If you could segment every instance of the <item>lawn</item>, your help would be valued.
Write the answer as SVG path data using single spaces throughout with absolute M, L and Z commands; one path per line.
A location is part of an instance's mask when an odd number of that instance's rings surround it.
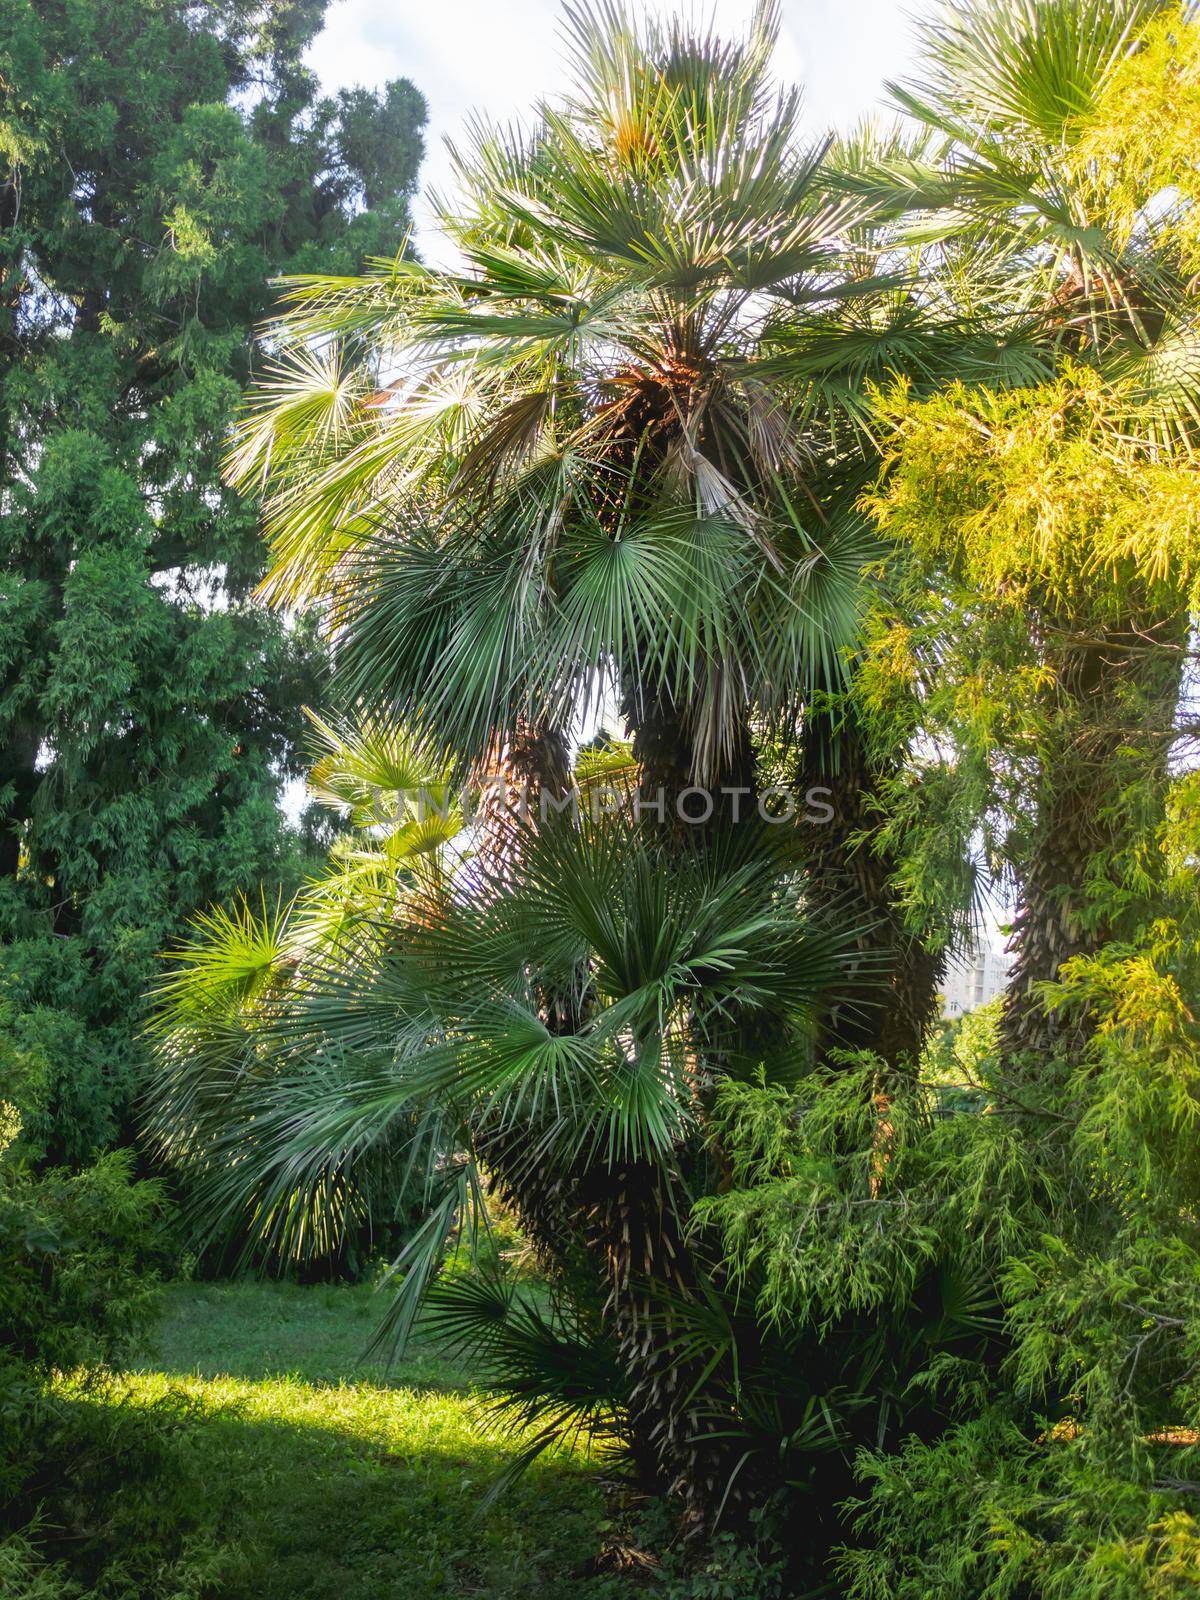
M 235 1554 L 220 1584 L 223 1600 L 449 1600 L 458 1597 L 614 1595 L 613 1579 L 594 1576 L 590 1566 L 601 1545 L 605 1513 L 596 1464 L 562 1456 L 539 1464 L 483 1516 L 475 1515 L 482 1494 L 518 1446 L 510 1434 L 488 1427 L 467 1370 L 420 1342 L 392 1369 L 361 1360 L 381 1304 L 368 1288 L 243 1284 L 173 1285 L 152 1358 L 130 1376 L 132 1405 L 150 1407 L 171 1389 L 194 1399 L 196 1418 L 186 1442 L 207 1494 L 226 1507 L 219 1535 Z

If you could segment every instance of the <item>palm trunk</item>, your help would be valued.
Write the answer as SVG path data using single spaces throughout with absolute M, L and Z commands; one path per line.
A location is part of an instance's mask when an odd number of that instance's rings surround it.
M 1074 1053 L 1086 1042 L 1088 1030 L 1084 1019 L 1065 1020 L 1060 1014 L 1045 1009 L 1040 986 L 1058 979 L 1063 964 L 1074 957 L 1097 952 L 1111 935 L 1108 919 L 1091 915 L 1084 888 L 1087 871 L 1096 851 L 1104 845 L 1094 814 L 1099 794 L 1071 785 L 1046 799 L 1026 875 L 1010 948 L 1016 954 L 1004 1000 L 999 1037 L 1001 1058 L 1011 1070 L 1030 1070 L 1063 1047 Z M 1056 782 L 1061 781 L 1063 766 L 1056 764 Z
M 741 1452 L 712 1425 L 732 1416 L 732 1400 L 722 1380 L 704 1370 L 710 1351 L 700 1360 L 680 1356 L 680 1307 L 699 1300 L 702 1272 L 684 1238 L 687 1206 L 666 1164 L 633 1160 L 615 1167 L 598 1155 L 564 1175 L 555 1164 L 529 1159 L 537 1130 L 522 1129 L 520 1139 L 490 1136 L 476 1147 L 503 1193 L 512 1202 L 537 1252 L 556 1269 L 588 1263 L 606 1301 L 605 1313 L 629 1387 L 625 1424 L 639 1479 L 647 1492 L 668 1493 L 681 1504 L 684 1532 L 691 1537 L 711 1530 L 732 1479 L 739 1478 L 728 1501 L 731 1512 L 751 1487 L 736 1472 Z M 677 817 L 676 796 L 692 785 L 693 749 L 676 707 L 663 695 L 639 700 L 634 747 L 639 761 L 642 797 L 652 806 L 660 789 L 664 800 L 662 834 L 669 851 L 701 836 Z M 568 778 L 560 741 L 544 737 L 513 745 L 512 765 L 531 783 L 561 791 Z M 747 730 L 717 782 L 753 793 L 753 750 Z M 545 995 L 540 1003 L 549 1027 L 572 1031 L 581 1021 L 562 996 Z M 729 820 L 726 805 L 703 826 L 719 827 Z M 656 810 L 642 812 L 649 826 L 657 826 Z
M 475 1153 L 497 1189 L 517 1210 L 527 1237 L 546 1268 L 554 1267 L 577 1228 L 569 1178 L 556 1163 L 539 1160 L 536 1154 L 538 1130 L 523 1125 L 517 1131 L 492 1115 L 481 1120 L 474 1130 Z M 544 726 L 534 730 L 520 730 L 509 743 L 502 765 L 505 777 L 526 789 L 527 814 L 533 827 L 538 825 L 540 794 L 562 797 L 571 782 L 569 747 L 560 730 Z M 539 1013 L 552 1033 L 574 1032 L 579 1022 L 573 995 L 546 991 L 538 996 Z M 519 835 L 514 836 L 508 813 L 496 822 L 491 843 L 484 847 L 491 855 L 505 858 L 522 843 Z
M 706 1360 L 680 1354 L 680 1318 L 686 1302 L 697 1302 L 699 1268 L 683 1236 L 683 1217 L 669 1175 L 657 1164 L 635 1160 L 616 1167 L 595 1159 L 570 1172 L 538 1158 L 536 1132 L 479 1126 L 475 1138 L 476 1155 L 489 1171 L 493 1188 L 517 1213 L 523 1230 L 542 1264 L 556 1277 L 585 1275 L 599 1292 L 627 1382 L 626 1431 L 639 1482 L 646 1492 L 673 1495 L 682 1505 L 684 1530 L 689 1536 L 710 1531 L 738 1466 L 739 1454 L 718 1432 L 722 1419 L 733 1417 L 732 1399 L 722 1381 L 705 1371 Z M 735 1511 L 751 1485 L 738 1483 L 728 1502 Z
M 501 1189 L 512 1202 L 538 1251 L 560 1268 L 585 1256 L 606 1294 L 606 1312 L 629 1388 L 626 1420 L 631 1451 L 644 1488 L 673 1496 L 682 1507 L 683 1532 L 691 1538 L 711 1531 L 722 1505 L 732 1517 L 753 1492 L 748 1473 L 738 1472 L 742 1450 L 729 1435 L 734 1403 L 722 1376 L 705 1370 L 712 1351 L 698 1358 L 681 1352 L 681 1318 L 687 1303 L 701 1304 L 702 1271 L 684 1237 L 688 1204 L 667 1164 L 640 1160 L 614 1166 L 598 1155 L 567 1175 L 528 1157 L 537 1132 L 522 1128 L 520 1140 L 493 1138 L 479 1148 Z M 706 830 L 726 828 L 735 816 L 754 816 L 754 753 L 748 727 L 742 727 L 708 788 L 714 792 L 713 815 L 697 826 L 679 820 L 676 799 L 694 783 L 694 747 L 679 709 L 666 694 L 630 694 L 627 699 L 643 800 L 652 808 L 662 792 L 662 835 L 669 851 L 699 842 Z M 533 786 L 546 785 L 560 793 L 569 779 L 561 741 L 544 735 L 513 746 L 512 764 Z M 561 996 L 546 995 L 541 1003 L 548 1025 L 569 1031 L 580 1023 Z M 735 808 L 732 794 L 717 794 L 720 788 L 743 791 Z M 641 813 L 656 826 L 657 809 Z M 697 1092 L 706 1093 L 707 1075 Z
M 696 1357 L 682 1348 L 687 1306 L 703 1304 L 703 1270 L 684 1237 L 689 1203 L 668 1166 L 641 1161 L 596 1174 L 588 1219 L 595 1249 L 604 1259 L 612 1325 L 631 1386 L 629 1421 L 635 1457 L 646 1486 L 671 1495 L 682 1508 L 682 1532 L 689 1540 L 710 1534 L 719 1516 L 735 1522 L 751 1503 L 755 1487 L 743 1466 L 742 1446 L 733 1438 L 734 1400 L 721 1369 L 708 1370 L 713 1350 Z M 728 746 L 711 760 L 706 782 L 697 783 L 697 744 L 681 707 L 667 693 L 629 684 L 622 708 L 631 727 L 644 817 L 657 826 L 667 853 L 699 846 L 744 823 L 754 824 L 759 791 L 754 746 L 746 719 L 736 726 Z M 716 1082 L 715 1057 L 698 1063 L 694 1087 L 699 1115 L 703 1118 Z
M 913 1070 L 937 1011 L 938 990 L 946 971 L 944 954 L 929 949 L 906 925 L 894 891 L 895 861 L 872 847 L 871 834 L 878 821 L 874 801 L 886 772 L 872 761 L 864 733 L 850 709 L 839 727 L 827 713 L 811 715 L 803 732 L 798 787 L 805 792 L 814 787 L 830 789 L 833 815 L 827 823 L 812 823 L 807 862 L 809 891 L 814 908 L 862 923 L 863 930 L 856 941 L 863 985 L 861 994 L 850 995 L 831 1009 L 818 1042 L 818 1056 L 826 1061 L 835 1050 L 865 1050 L 877 1055 L 891 1070 Z
M 1147 821 L 1130 815 L 1125 788 L 1132 776 L 1160 790 L 1153 807 L 1160 814 L 1168 780 L 1167 759 L 1179 696 L 1187 618 L 1182 616 L 1136 623 L 1065 652 L 1059 663 L 1053 712 L 1058 745 L 1045 754 L 1031 846 L 1023 876 L 1019 909 L 1010 946 L 1016 956 L 1004 1002 L 1000 1033 L 1001 1058 L 1016 1073 L 1033 1072 L 1052 1054 L 1078 1055 L 1091 1035 L 1088 1017 L 1047 1009 L 1041 987 L 1057 980 L 1066 961 L 1098 952 L 1118 932 L 1112 912 L 1122 896 L 1110 875 Z
M 758 791 L 755 754 L 748 724 L 744 719 L 734 730 L 729 748 L 719 755 L 714 769 L 701 784 L 696 782 L 696 742 L 686 727 L 682 710 L 664 690 L 643 693 L 630 686 L 622 701 L 622 712 L 633 731 L 633 755 L 639 770 L 639 791 L 643 817 L 661 821 L 665 838 L 700 837 L 702 832 L 754 819 Z M 711 797 L 711 814 L 706 797 Z
M 708 1370 L 713 1350 L 695 1354 L 685 1342 L 688 1303 L 700 1306 L 701 1271 L 685 1237 L 680 1195 L 669 1171 L 648 1161 L 630 1161 L 613 1170 L 606 1167 L 591 1174 L 587 1227 L 594 1254 L 603 1261 L 608 1292 L 608 1313 L 630 1387 L 628 1421 L 634 1457 L 645 1487 L 674 1497 L 682 1508 L 682 1530 L 687 1539 L 711 1533 L 721 1512 L 735 1522 L 753 1490 L 749 1475 L 741 1476 L 742 1449 L 730 1435 L 735 1413 L 732 1394 L 720 1372 Z

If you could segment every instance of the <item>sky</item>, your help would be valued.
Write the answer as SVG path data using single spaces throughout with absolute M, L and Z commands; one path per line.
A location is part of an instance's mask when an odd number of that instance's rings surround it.
M 444 139 L 458 135 L 472 111 L 502 122 L 525 117 L 538 98 L 556 95 L 569 79 L 557 0 L 332 0 L 326 27 L 307 57 L 328 90 L 354 85 L 377 88 L 391 78 L 409 76 L 426 97 L 430 108 L 423 186 L 445 191 L 450 181 Z M 806 114 L 815 135 L 828 128 L 847 129 L 882 102 L 884 80 L 903 75 L 913 56 L 912 16 L 932 11 L 936 0 L 782 0 L 783 26 L 775 65 L 781 80 L 804 85 Z M 743 33 L 754 8 L 753 0 L 701 0 L 695 12 L 732 35 Z M 424 198 L 414 207 L 420 252 L 430 264 L 444 265 Z M 679 8 L 667 0 L 640 0 L 641 9 L 663 12 Z

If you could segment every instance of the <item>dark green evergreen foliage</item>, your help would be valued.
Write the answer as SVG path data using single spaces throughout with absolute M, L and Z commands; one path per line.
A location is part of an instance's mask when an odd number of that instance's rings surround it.
M 39 1376 L 80 1366 L 97 1367 L 127 1353 L 147 1327 L 155 1306 L 155 1269 L 165 1263 L 163 1222 L 166 1198 L 156 1181 L 132 1182 L 129 1152 L 109 1151 L 92 1166 L 72 1175 L 59 1168 L 33 1177 L 15 1145 L 5 1154 L 0 1172 L 0 1247 L 4 1268 L 0 1294 L 0 1326 L 5 1362 L 20 1362 Z
M 299 849 L 277 810 L 281 783 L 295 768 L 302 702 L 313 697 L 320 658 L 310 625 L 289 625 L 248 602 L 262 566 L 253 505 L 219 479 L 228 426 L 257 361 L 254 328 L 271 304 L 270 276 L 281 270 L 356 271 L 369 256 L 401 247 L 422 147 L 423 100 L 407 81 L 322 99 L 300 58 L 324 20 L 321 0 L 116 0 L 110 4 L 5 0 L 0 15 L 0 923 L 5 1024 L 22 1046 L 50 1061 L 31 1115 L 50 1159 L 78 1160 L 123 1133 L 138 1072 L 138 1005 L 159 950 L 193 907 L 296 874 Z

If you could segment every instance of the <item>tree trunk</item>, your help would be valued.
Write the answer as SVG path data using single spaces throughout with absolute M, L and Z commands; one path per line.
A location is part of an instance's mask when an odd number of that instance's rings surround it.
M 570 1193 L 570 1182 L 557 1165 L 538 1159 L 536 1153 L 538 1130 L 523 1126 L 516 1131 L 493 1116 L 480 1122 L 475 1129 L 475 1152 L 499 1191 L 517 1210 L 527 1237 L 545 1266 L 559 1262 L 566 1241 L 575 1234 L 575 1202 Z M 533 827 L 538 825 L 538 798 L 543 792 L 559 798 L 572 782 L 568 743 L 558 728 L 519 729 L 509 742 L 502 766 L 506 777 L 526 788 L 527 814 Z M 543 992 L 537 998 L 542 1019 L 552 1032 L 573 1032 L 579 1020 L 572 1007 L 572 995 Z M 503 836 L 495 848 L 503 852 L 520 848 L 520 835 L 513 833 L 509 816 L 498 823 Z M 555 812 L 554 826 L 564 820 Z
M 860 954 L 861 993 L 850 994 L 832 1008 L 818 1040 L 818 1057 L 827 1060 L 835 1050 L 867 1050 L 879 1056 L 890 1069 L 914 1070 L 928 1031 L 936 1017 L 938 989 L 945 973 L 945 955 L 929 950 L 906 925 L 893 888 L 895 863 L 872 847 L 870 835 L 878 820 L 872 803 L 885 772 L 872 764 L 864 733 L 850 708 L 839 724 L 828 712 L 811 713 L 803 732 L 797 788 L 829 788 L 832 819 L 810 824 L 807 862 L 809 891 L 815 908 L 862 925 L 855 945 Z
M 1090 916 L 1084 888 L 1088 866 L 1101 843 L 1093 807 L 1097 797 L 1072 787 L 1047 799 L 1023 885 L 1021 900 L 1008 949 L 1016 953 L 1003 1004 L 999 1037 L 1001 1057 L 1009 1067 L 1028 1070 L 1062 1047 L 1074 1052 L 1086 1042 L 1088 1028 L 1082 1019 L 1067 1020 L 1044 1007 L 1039 986 L 1057 979 L 1063 963 L 1076 956 L 1095 953 L 1111 935 L 1107 919 Z
M 18 871 L 22 830 L 29 816 L 37 783 L 36 760 L 40 744 L 38 730 L 30 722 L 18 721 L 10 730 L 0 749 L 0 796 L 4 797 L 0 805 L 0 878 L 14 877 Z
M 668 1165 L 632 1162 L 592 1175 L 589 1227 L 594 1249 L 604 1260 L 612 1325 L 630 1383 L 629 1420 L 635 1457 L 646 1486 L 672 1496 L 681 1507 L 684 1538 L 701 1538 L 712 1532 L 719 1516 L 736 1523 L 753 1502 L 752 1473 L 743 1469 L 743 1446 L 733 1435 L 734 1399 L 720 1370 L 706 1371 L 714 1351 L 693 1354 L 681 1348 L 688 1305 L 704 1306 L 703 1269 L 684 1238 L 688 1203 Z M 665 690 L 649 691 L 632 682 L 626 685 L 622 710 L 632 730 L 643 822 L 657 829 L 668 853 L 700 847 L 742 824 L 757 826 L 758 775 L 748 718 L 741 718 L 726 749 L 710 752 L 702 783 L 698 781 L 696 740 L 682 709 Z M 720 1073 L 713 1057 L 698 1063 L 694 1088 L 702 1120 Z M 741 1027 L 735 1015 L 729 1025 L 743 1037 L 753 1020 Z
M 632 750 L 639 774 L 640 815 L 645 821 L 660 822 L 663 838 L 700 840 L 705 830 L 712 831 L 755 819 L 758 789 L 754 746 L 746 718 L 734 728 L 730 748 L 719 753 L 712 770 L 698 783 L 695 740 L 686 727 L 683 711 L 664 690 L 642 693 L 629 686 L 622 700 L 622 714 L 633 731 Z
M 1150 809 L 1160 817 L 1168 780 L 1168 756 L 1180 691 L 1188 619 L 1182 616 L 1137 622 L 1064 652 L 1057 666 L 1052 725 L 1057 738 L 1043 757 L 1039 798 L 1010 949 L 1016 956 L 1005 997 L 1000 1030 L 1001 1058 L 1017 1073 L 1034 1071 L 1052 1053 L 1078 1054 L 1091 1034 L 1088 1017 L 1046 1009 L 1041 988 L 1059 978 L 1063 964 L 1074 957 L 1095 954 L 1118 932 L 1112 916 L 1123 896 L 1113 878 L 1123 852 L 1147 826 L 1145 815 L 1130 818 L 1125 786 L 1134 778 L 1161 790 Z
M 684 1531 L 690 1538 L 711 1531 L 742 1454 L 735 1442 L 721 1436 L 733 1414 L 731 1395 L 721 1379 L 703 1370 L 711 1352 L 699 1359 L 682 1357 L 679 1348 L 681 1306 L 700 1302 L 702 1273 L 683 1237 L 687 1206 L 667 1165 L 640 1160 L 613 1166 L 598 1157 L 565 1175 L 554 1164 L 529 1161 L 529 1139 L 536 1145 L 536 1131 L 523 1129 L 520 1141 L 491 1141 L 485 1157 L 539 1252 L 556 1264 L 589 1262 L 606 1298 L 605 1313 L 629 1387 L 626 1421 L 631 1450 L 641 1482 L 648 1491 L 671 1494 L 681 1504 Z M 715 797 L 713 817 L 695 827 L 678 819 L 677 797 L 693 785 L 693 750 L 676 707 L 663 695 L 639 702 L 634 741 L 643 800 L 652 808 L 659 789 L 664 803 L 661 834 L 670 849 L 699 841 L 705 829 L 723 827 L 730 819 L 730 797 Z M 540 737 L 513 749 L 512 764 L 531 783 L 560 791 L 570 778 L 559 743 Z M 752 743 L 746 730 L 716 782 L 755 793 Z M 549 1027 L 572 1032 L 583 1021 L 560 996 L 544 995 L 539 1003 Z M 727 1501 L 735 1509 L 750 1485 L 737 1481 Z M 659 827 L 656 809 L 642 811 L 647 826 Z
M 722 1510 L 734 1522 L 754 1491 L 749 1474 L 741 1474 L 743 1447 L 730 1435 L 735 1418 L 734 1400 L 719 1370 L 707 1370 L 715 1351 L 684 1348 L 688 1304 L 701 1308 L 701 1269 L 684 1237 L 686 1217 L 670 1171 L 646 1161 L 630 1161 L 614 1169 L 596 1167 L 580 1190 L 588 1196 L 587 1232 L 594 1254 L 603 1262 L 608 1292 L 608 1313 L 629 1384 L 628 1419 L 633 1451 L 642 1481 L 648 1488 L 674 1497 L 682 1508 L 682 1530 L 687 1539 L 711 1533 Z

